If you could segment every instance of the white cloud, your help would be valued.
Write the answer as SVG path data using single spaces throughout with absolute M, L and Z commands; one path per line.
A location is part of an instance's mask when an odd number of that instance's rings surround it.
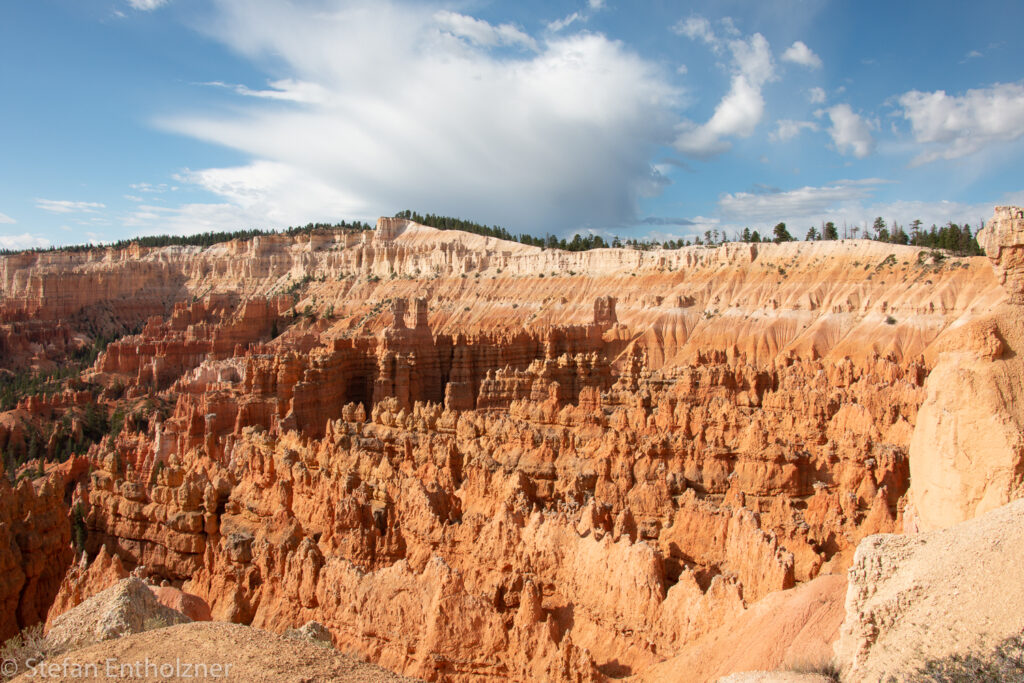
M 599 10 L 605 8 L 605 0 L 588 0 L 588 4 L 591 9 L 595 10 Z
M 217 196 L 220 201 L 213 203 L 190 203 L 174 207 L 141 204 L 123 218 L 124 225 L 144 233 L 155 234 L 169 233 L 184 234 L 207 231 L 234 230 L 246 227 L 276 228 L 316 221 L 326 221 L 365 215 L 368 208 L 357 198 L 346 194 L 293 166 L 274 162 L 258 161 L 245 166 L 186 171 L 175 178 L 179 182 L 207 191 Z
M 511 24 L 503 24 L 495 26 L 485 21 L 447 10 L 441 10 L 434 15 L 434 19 L 441 28 L 448 31 L 454 35 L 466 39 L 479 46 L 490 47 L 501 45 L 516 45 L 533 50 L 537 50 L 537 45 L 533 38 Z
M 803 130 L 818 131 L 819 127 L 816 123 L 809 121 L 801 121 L 785 119 L 777 120 L 777 129 L 768 137 L 773 141 L 787 141 L 799 135 Z
M 881 216 L 890 224 L 895 220 L 906 229 L 913 220 L 920 219 L 925 226 L 942 225 L 948 221 L 970 224 L 975 231 L 979 226 L 979 221 L 990 219 L 995 204 L 1019 204 L 1024 202 L 1024 192 L 1006 195 L 991 202 L 975 203 L 913 200 L 879 201 L 874 198 L 878 188 L 889 182 L 876 177 L 858 180 L 842 180 L 820 187 L 809 186 L 790 190 L 774 190 L 767 192 L 743 192 L 723 195 L 719 202 L 719 210 L 724 218 L 723 227 L 734 231 L 745 226 L 769 227 L 780 221 L 785 222 L 795 236 L 801 237 L 810 226 L 820 227 L 823 222 L 832 221 L 836 223 L 842 236 L 842 224 L 863 228 L 870 225 L 876 216 Z
M 831 185 L 820 187 L 809 186 L 787 191 L 759 192 L 742 192 L 726 194 L 719 199 L 719 208 L 723 215 L 730 219 L 752 222 L 776 222 L 786 219 L 841 211 L 844 206 L 855 200 L 860 200 L 870 197 L 874 187 L 883 182 L 877 179 L 854 181 L 839 181 Z
M 0 224 L 13 224 L 17 222 L 16 220 L 5 214 L 0 211 Z
M 170 187 L 168 184 L 164 183 L 153 184 L 145 182 L 141 182 L 137 183 L 133 183 L 129 185 L 132 189 L 142 193 L 163 193 L 169 190 L 174 190 L 178 188 Z
M 677 73 L 681 75 L 686 75 L 688 72 L 688 68 L 686 64 L 680 64 L 676 69 L 676 73 Z
M 682 35 L 694 40 L 699 40 L 717 49 L 720 43 L 712 28 L 710 23 L 706 18 L 699 16 L 691 16 L 684 20 L 681 20 L 672 27 L 672 31 L 680 35 Z
M 868 125 L 861 116 L 854 112 L 849 104 L 839 104 L 825 110 L 829 117 L 832 124 L 828 131 L 839 153 L 845 155 L 849 153 L 858 158 L 863 158 L 869 155 L 874 149 L 874 141 Z
M 768 42 L 760 33 L 756 33 L 746 40 L 737 38 L 724 42 L 732 56 L 732 77 L 730 89 L 718 104 L 711 118 L 702 125 L 687 120 L 678 126 L 679 134 L 674 143 L 675 148 L 684 154 L 699 158 L 708 158 L 728 150 L 731 144 L 726 137 L 750 137 L 763 115 L 764 101 L 761 90 L 765 83 L 775 79 L 775 68 Z M 703 41 L 714 47 L 722 43 L 712 30 L 708 21 L 700 17 L 691 17 L 674 28 L 680 34 Z
M 781 57 L 782 60 L 804 66 L 813 69 L 817 69 L 822 67 L 822 60 L 806 44 L 801 41 L 796 41 L 788 48 L 784 52 Z
M 217 87 L 229 89 L 241 95 L 260 98 L 309 104 L 326 102 L 329 98 L 329 92 L 318 84 L 290 79 L 282 79 L 269 82 L 270 89 L 254 90 L 244 85 L 236 84 L 230 84 L 218 81 L 207 82 L 202 84 Z
M 95 213 L 97 210 L 105 208 L 105 204 L 94 202 L 75 201 L 63 200 L 53 200 L 37 198 L 36 203 L 37 208 L 53 213 Z
M 0 248 L 12 250 L 18 250 L 36 248 L 44 248 L 49 247 L 51 243 L 47 238 L 26 232 L 19 235 L 4 235 L 0 234 Z
M 252 159 L 225 199 L 241 202 L 246 184 L 252 184 L 267 214 L 286 218 L 298 206 L 310 220 L 330 209 L 334 218 L 368 218 L 406 208 L 459 215 L 522 230 L 562 232 L 583 226 L 615 224 L 634 216 L 637 199 L 665 181 L 651 170 L 650 157 L 670 141 L 680 96 L 664 66 L 646 61 L 620 43 L 595 33 L 550 36 L 533 52 L 508 54 L 509 40 L 517 47 L 527 43 L 515 33 L 460 15 L 437 13 L 416 4 L 312 0 L 319 13 L 309 12 L 309 0 L 297 12 L 293 3 L 267 0 L 220 0 L 207 32 L 256 63 L 272 57 L 280 78 L 317 85 L 330 96 L 283 107 L 259 97 L 246 99 L 239 110 L 196 116 L 169 116 L 157 122 L 163 128 L 242 151 Z M 296 196 L 276 199 L 261 184 L 263 163 L 272 164 L 278 175 L 304 179 L 291 184 Z
M 943 90 L 931 92 L 910 91 L 900 96 L 899 100 L 904 118 L 910 122 L 915 141 L 924 146 L 924 150 L 912 161 L 916 164 L 928 163 L 940 159 L 955 159 L 976 153 L 992 145 L 1014 140 L 1024 135 L 1024 83 L 1011 83 L 969 90 L 961 96 L 949 95 Z
M 170 0 L 128 0 L 128 4 L 134 9 L 142 11 L 152 11 L 162 6 L 167 4 Z
M 811 104 L 823 104 L 826 100 L 826 93 L 824 89 L 820 87 L 813 87 L 808 90 L 808 99 Z
M 548 30 L 555 32 L 560 31 L 576 22 L 584 19 L 579 12 L 574 12 L 562 19 L 549 22 L 547 25 Z

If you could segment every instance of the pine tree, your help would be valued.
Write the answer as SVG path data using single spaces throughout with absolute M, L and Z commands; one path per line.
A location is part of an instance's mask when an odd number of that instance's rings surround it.
M 788 231 L 784 222 L 779 222 L 775 227 L 773 231 L 775 238 L 774 242 L 778 243 L 792 241 L 792 237 Z

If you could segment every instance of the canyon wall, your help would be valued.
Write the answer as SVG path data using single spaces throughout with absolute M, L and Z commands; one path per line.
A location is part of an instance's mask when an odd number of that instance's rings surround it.
M 643 672 L 720 633 L 770 594 L 846 570 L 862 537 L 924 523 L 931 500 L 906 508 L 923 426 L 946 434 L 937 373 L 969 336 L 991 364 L 1008 337 L 976 322 L 1000 306 L 1015 306 L 984 258 L 945 258 L 930 251 L 866 241 L 729 245 L 652 251 L 605 249 L 571 254 L 383 218 L 375 232 L 263 237 L 201 249 L 176 247 L 0 257 L 1 312 L 13 332 L 29 315 L 67 321 L 67 339 L 89 335 L 88 320 L 140 320 L 142 332 L 113 341 L 82 379 L 109 410 L 130 406 L 131 423 L 91 448 L 88 469 L 69 481 L 61 504 L 83 506 L 86 561 L 52 584 L 59 606 L 77 603 L 110 563 L 176 586 L 207 601 L 214 617 L 282 632 L 315 619 L 327 627 L 335 644 L 393 670 L 430 680 L 598 680 Z M 59 358 L 60 342 L 44 340 L 11 345 L 30 358 Z M 55 403 L 45 419 L 60 419 L 65 408 Z M 103 566 L 90 574 L 87 559 L 97 555 Z

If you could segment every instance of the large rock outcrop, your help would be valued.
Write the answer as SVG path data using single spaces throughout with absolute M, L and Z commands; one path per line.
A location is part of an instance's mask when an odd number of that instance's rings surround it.
M 150 587 L 139 578 L 129 577 L 98 593 L 55 619 L 50 626 L 46 638 L 47 647 L 50 651 L 59 653 L 80 648 L 93 643 L 117 638 L 147 630 L 190 622 L 189 618 L 183 614 L 160 604 Z
M 860 681 L 911 680 L 929 664 L 957 657 L 983 660 L 991 658 L 1001 644 L 1024 633 L 1024 595 L 1020 591 L 1024 542 L 1024 501 L 1017 501 L 978 517 L 943 530 L 913 535 L 882 535 L 867 537 L 858 548 L 849 576 L 849 586 L 846 598 L 846 616 L 835 651 L 848 679 Z M 1016 675 L 1024 674 L 1022 665 Z
M 1024 346 L 1024 213 L 1017 207 L 997 207 L 993 219 L 978 236 L 1009 298 L 990 313 L 950 329 L 936 344 L 938 359 L 925 385 L 926 397 L 920 409 L 910 448 L 912 528 L 919 530 L 943 529 L 1024 496 L 1024 361 L 1021 356 Z

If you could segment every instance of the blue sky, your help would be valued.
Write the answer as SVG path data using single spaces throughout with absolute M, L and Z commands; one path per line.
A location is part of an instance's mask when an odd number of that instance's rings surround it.
M 112 240 L 140 234 L 181 233 L 375 218 L 407 207 L 504 225 L 515 232 L 570 234 L 575 231 L 664 238 L 771 226 L 782 219 L 798 236 L 823 220 L 861 224 L 881 214 L 887 221 L 979 222 L 999 203 L 1024 203 L 1024 44 L 1015 35 L 1024 21 L 1024 4 L 1001 2 L 858 3 L 808 0 L 688 2 L 349 2 L 333 0 L 4 0 L 0 10 L 0 246 L 11 248 Z

